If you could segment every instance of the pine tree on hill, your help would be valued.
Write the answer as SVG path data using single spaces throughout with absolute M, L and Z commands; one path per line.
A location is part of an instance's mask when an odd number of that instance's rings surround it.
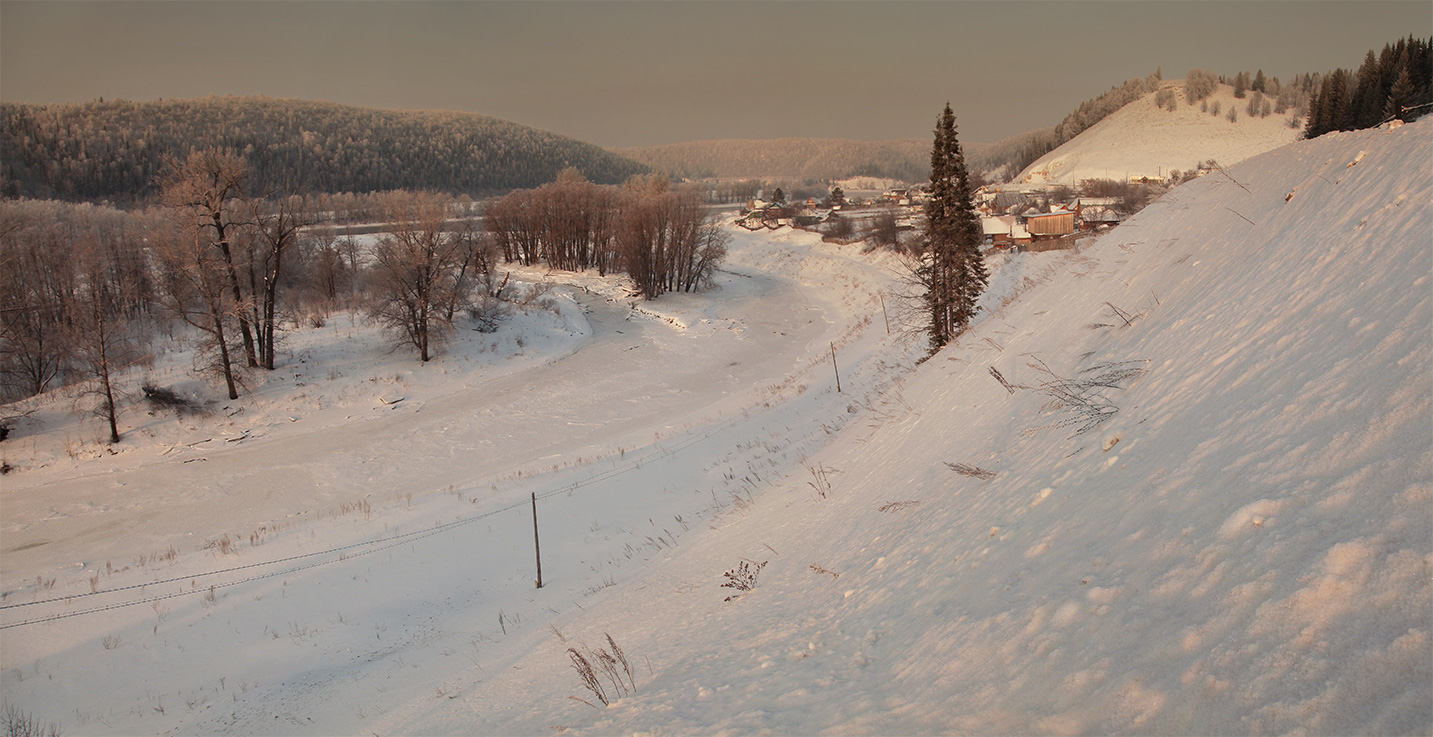
M 931 156 L 930 199 L 926 205 L 927 225 L 925 254 L 917 275 L 925 288 L 925 306 L 930 318 L 929 330 L 932 353 L 947 345 L 967 326 L 976 313 L 978 299 L 988 283 L 988 274 L 979 251 L 982 230 L 972 202 L 969 175 L 958 139 L 953 113 L 948 102 L 937 122 Z
M 1409 67 L 1404 67 L 1400 71 L 1390 90 L 1384 111 L 1385 119 L 1397 118 L 1403 116 L 1403 108 L 1410 106 L 1413 95 L 1413 88 Z
M 1375 126 L 1381 122 L 1389 85 L 1392 80 L 1385 80 L 1381 67 L 1373 51 L 1369 50 L 1357 74 L 1357 84 L 1351 103 L 1351 115 L 1353 119 L 1353 127 L 1360 128 Z

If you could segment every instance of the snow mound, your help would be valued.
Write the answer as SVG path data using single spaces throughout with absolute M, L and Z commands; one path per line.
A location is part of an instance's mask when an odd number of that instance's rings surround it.
M 493 717 L 493 729 L 526 732 L 562 724 L 583 733 L 636 732 L 919 734 L 948 733 L 1427 733 L 1433 725 L 1427 692 L 1433 673 L 1433 531 L 1427 510 L 1433 499 L 1433 268 L 1426 235 L 1433 226 L 1433 121 L 1395 130 L 1336 134 L 1276 150 L 1181 187 L 1081 253 L 1051 256 L 1029 287 L 921 367 L 899 390 L 910 411 L 881 419 L 874 434 L 845 435 L 806 462 L 830 481 L 829 495 L 815 499 L 816 474 L 797 474 L 749 516 L 691 543 L 646 579 L 641 596 L 596 606 L 562 625 L 564 633 L 594 640 L 607 632 L 654 664 L 633 695 L 599 714 L 579 705 L 561 715 Z M 1119 370 L 1124 377 L 1092 388 L 1105 419 L 1082 432 L 1057 390 Z M 767 562 L 754 589 L 725 603 L 720 574 L 744 559 Z M 513 694 L 567 676 L 554 664 L 511 679 Z
M 1246 115 L 1249 99 L 1236 99 L 1230 86 L 1221 84 L 1205 102 L 1210 106 L 1219 105 L 1220 114 L 1213 115 L 1185 102 L 1182 81 L 1165 81 L 1162 88 L 1174 88 L 1177 100 L 1174 112 L 1155 106 L 1155 91 L 1127 105 L 1027 167 L 1016 178 L 1016 182 L 1075 185 L 1082 179 L 1111 179 L 1125 182 L 1131 177 L 1166 176 L 1174 169 L 1189 171 L 1210 158 L 1226 166 L 1295 141 L 1302 136 L 1302 119 L 1297 127 L 1290 127 L 1288 114 L 1272 114 L 1263 118 Z M 1237 120 L 1231 123 L 1227 118 L 1229 109 L 1237 109 Z

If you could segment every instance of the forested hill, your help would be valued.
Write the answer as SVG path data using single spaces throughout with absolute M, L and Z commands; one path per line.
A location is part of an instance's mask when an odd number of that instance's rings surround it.
M 699 141 L 648 147 L 614 148 L 614 152 L 671 175 L 690 178 L 754 178 L 827 181 L 856 176 L 871 176 L 910 181 L 921 181 L 929 177 L 930 140 L 902 139 L 881 141 L 805 138 L 727 139 Z
M 562 168 L 577 167 L 590 181 L 615 184 L 648 169 L 642 165 L 588 143 L 483 115 L 453 112 L 383 110 L 304 100 L 225 96 L 200 99 L 131 102 L 122 100 L 50 105 L 0 104 L 0 149 L 3 153 L 3 195 L 41 198 L 130 200 L 154 193 L 154 181 L 166 156 L 181 155 L 191 148 L 228 147 L 243 155 L 253 168 L 253 182 L 265 191 L 297 189 L 322 192 L 365 192 L 398 189 L 424 189 L 473 194 L 532 187 L 554 180 Z

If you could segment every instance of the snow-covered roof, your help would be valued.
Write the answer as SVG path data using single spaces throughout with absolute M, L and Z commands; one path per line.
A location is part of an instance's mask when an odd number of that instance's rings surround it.
M 982 217 L 982 224 L 984 235 L 1008 235 L 1016 225 L 1016 218 L 1013 216 L 997 216 L 993 217 Z

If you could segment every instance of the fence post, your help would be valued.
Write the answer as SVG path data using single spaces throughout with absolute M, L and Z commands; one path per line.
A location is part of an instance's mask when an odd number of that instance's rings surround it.
M 830 343 L 833 365 L 833 371 L 835 372 L 836 386 L 838 393 L 841 393 L 841 388 L 839 378 L 839 371 L 836 360 L 836 353 L 834 347 L 834 342 Z
M 534 530 L 535 550 L 537 571 L 536 588 L 542 588 L 541 558 L 540 553 L 540 542 L 538 534 L 538 527 L 536 503 L 535 492 L 531 493 Z

